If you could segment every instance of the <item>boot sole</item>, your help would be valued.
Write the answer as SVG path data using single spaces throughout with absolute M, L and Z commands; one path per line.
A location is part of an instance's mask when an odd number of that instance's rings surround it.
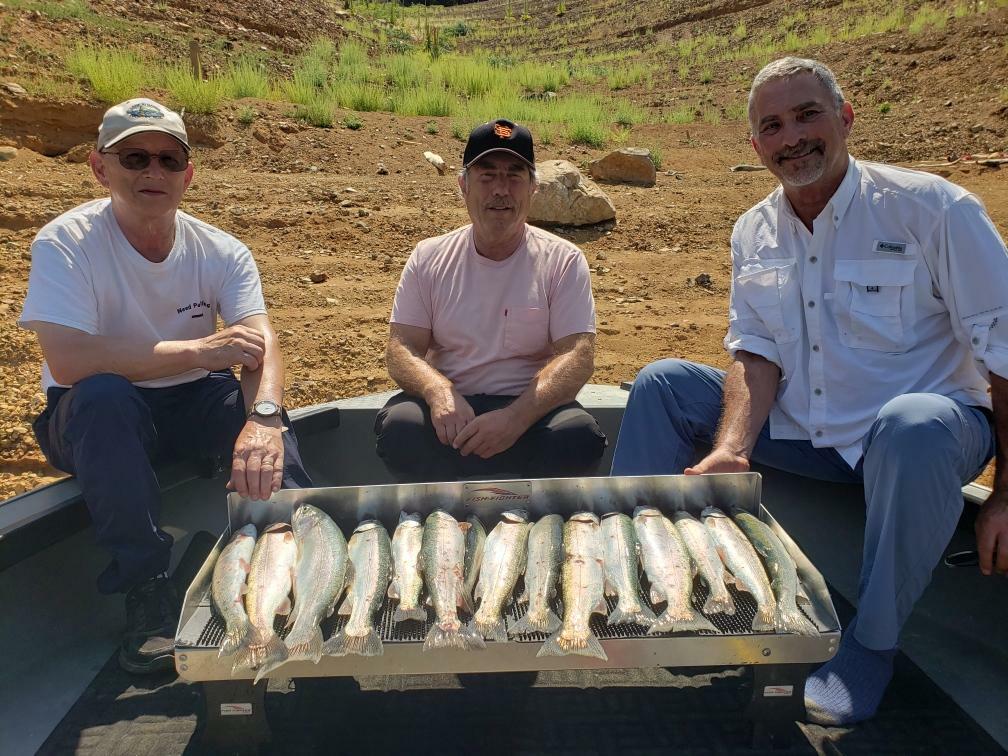
M 153 674 L 170 670 L 175 670 L 175 661 L 173 653 L 169 653 L 158 656 L 146 661 L 140 662 L 129 658 L 120 650 L 118 657 L 119 666 L 125 671 L 131 674 L 142 675 Z

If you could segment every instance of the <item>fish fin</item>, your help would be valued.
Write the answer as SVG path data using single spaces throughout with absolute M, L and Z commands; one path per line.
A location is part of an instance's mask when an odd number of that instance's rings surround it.
M 249 592 L 249 588 L 247 584 L 243 583 L 240 588 L 240 592 L 243 597 Z
M 469 529 L 472 527 L 471 523 L 464 521 L 460 521 L 458 524 L 460 529 L 464 535 L 468 534 Z
M 424 651 L 448 648 L 453 648 L 461 650 L 480 649 L 485 648 L 484 640 L 476 630 L 468 625 L 464 625 L 456 620 L 458 626 L 445 628 L 438 622 L 434 623 L 424 641 Z
M 232 673 L 238 669 L 245 668 L 257 671 L 256 680 L 261 679 L 265 675 L 285 662 L 287 658 L 287 648 L 276 634 L 270 631 L 267 635 L 257 629 L 250 637 L 250 642 L 237 654 Z
M 516 601 L 517 604 L 522 605 L 529 604 L 530 600 L 528 588 L 529 587 L 525 586 L 522 592 Z
M 755 632 L 775 632 L 776 626 L 776 619 L 777 609 L 772 605 L 761 607 L 758 606 L 752 622 L 752 630 Z
M 393 577 L 393 578 L 389 585 L 387 593 L 388 597 L 396 600 L 400 599 L 400 593 L 397 578 Z
M 637 602 L 625 602 L 621 601 L 611 613 L 607 621 L 607 625 L 611 625 L 629 623 L 641 625 L 645 627 L 649 627 L 656 621 L 656 617 L 653 611 L 648 607 Z
M 251 624 L 246 621 L 244 624 L 228 630 L 225 635 L 218 657 L 221 658 L 227 655 L 232 654 L 239 648 L 247 644 L 246 642 L 252 630 Z
M 329 656 L 344 656 L 348 655 L 369 656 L 380 656 L 383 652 L 382 642 L 375 629 L 371 627 L 366 634 L 358 636 L 348 636 L 344 627 L 325 643 L 322 649 L 323 654 Z
M 289 629 L 294 626 L 297 617 L 299 613 L 299 606 L 294 606 L 293 610 L 289 612 L 287 616 L 287 620 L 284 626 L 285 629 Z
M 538 652 L 536 657 L 575 655 L 595 657 L 607 662 L 608 658 L 598 639 L 590 631 L 585 638 L 563 638 L 563 630 L 560 629 L 548 638 Z
M 474 628 L 484 639 L 491 640 L 498 642 L 503 642 L 507 640 L 507 633 L 505 627 L 505 622 L 503 618 L 499 616 L 488 621 L 474 620 L 472 624 Z
M 482 580 L 476 584 L 472 597 L 473 603 L 481 600 L 483 595 L 483 591 Z
M 316 626 L 296 637 L 293 633 L 284 640 L 288 650 L 288 660 L 292 661 L 301 660 L 317 663 L 321 660 L 323 641 L 323 637 L 320 627 Z
M 594 614 L 600 614 L 604 615 L 608 614 L 608 604 L 604 597 L 599 599 L 598 603 L 593 607 L 592 612 Z
M 348 591 L 344 600 L 338 610 L 338 615 L 343 616 L 348 616 L 352 613 L 353 603 L 353 596 L 352 591 Z
M 398 623 L 409 620 L 413 620 L 422 622 L 427 619 L 427 611 L 421 606 L 411 609 L 405 609 L 397 607 L 393 616 L 393 623 Z
M 797 586 L 796 599 L 796 603 L 801 605 L 807 608 L 812 606 L 812 602 L 800 581 L 799 581 Z
M 784 608 L 778 604 L 775 620 L 775 628 L 778 633 L 791 633 L 805 636 L 816 637 L 820 634 L 818 630 L 795 605 L 793 610 Z
M 737 590 L 742 591 L 746 590 L 744 586 L 732 572 L 726 567 L 723 574 L 723 580 L 726 586 L 734 586 Z
M 614 597 L 618 596 L 618 592 L 615 585 L 607 578 L 604 579 L 604 587 L 603 591 L 605 596 Z
M 712 590 L 703 607 L 704 614 L 715 614 L 720 613 L 730 615 L 734 615 L 736 611 L 735 605 L 730 593 L 726 590 L 716 592 Z
M 545 612 L 533 614 L 531 610 L 525 613 L 510 630 L 511 636 L 521 635 L 525 635 L 542 632 L 543 633 L 553 633 L 559 630 L 562 623 L 559 618 L 551 609 L 547 608 Z
M 432 598 L 429 594 L 424 597 L 423 603 L 425 607 L 429 607 L 433 606 L 433 600 Z
M 474 602 L 471 596 L 467 592 L 463 583 L 460 580 L 457 590 L 457 606 L 461 608 L 469 614 L 475 614 Z
M 292 611 L 293 605 L 289 597 L 285 597 L 283 601 L 277 609 L 277 613 L 283 615 L 289 615 Z
M 652 584 L 649 591 L 649 596 L 652 603 L 653 604 L 661 603 L 665 602 L 665 598 L 663 594 Z
M 664 632 L 693 632 L 706 631 L 717 632 L 716 627 L 705 617 L 691 607 L 679 608 L 674 607 L 670 604 L 662 614 L 651 626 L 648 631 L 648 635 Z

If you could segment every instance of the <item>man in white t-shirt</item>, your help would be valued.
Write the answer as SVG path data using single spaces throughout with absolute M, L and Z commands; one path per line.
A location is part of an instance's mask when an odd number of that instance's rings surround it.
M 963 511 L 962 485 L 976 477 L 995 453 L 995 429 L 999 438 L 993 492 L 981 508 L 975 526 L 981 572 L 1008 574 L 1008 302 L 1008 253 L 979 199 L 962 188 L 929 174 L 853 159 L 846 148 L 855 115 L 829 69 L 817 61 L 787 58 L 770 63 L 756 76 L 748 97 L 752 145 L 782 185 L 738 220 L 732 235 L 733 276 L 726 347 L 733 360 L 727 372 L 679 360 L 664 360 L 645 367 L 634 382 L 614 456 L 613 474 L 746 472 L 751 460 L 812 478 L 864 484 L 867 517 L 857 615 L 845 632 L 836 656 L 808 679 L 804 696 L 811 721 L 841 726 L 872 717 L 890 680 L 899 633 L 942 555 Z M 713 449 L 692 467 L 695 441 Z
M 401 481 L 437 481 L 463 478 L 580 476 L 594 473 L 605 447 L 606 437 L 574 397 L 593 373 L 595 317 L 588 266 L 576 245 L 525 223 L 536 186 L 533 141 L 528 129 L 501 119 L 476 127 L 467 141 L 459 183 L 472 223 L 448 234 L 419 242 L 406 264 L 393 303 L 386 359 L 390 375 L 402 389 L 380 412 L 376 422 L 377 451 L 393 475 Z
M 169 459 L 230 459 L 230 488 L 251 499 L 265 499 L 281 487 L 310 486 L 282 405 L 284 374 L 282 356 L 267 316 L 256 266 L 249 249 L 233 237 L 177 209 L 193 175 L 187 132 L 180 116 L 150 99 L 133 99 L 106 111 L 89 165 L 111 197 L 86 203 L 49 222 L 34 239 L 28 291 L 19 323 L 36 333 L 45 359 L 41 380 L 49 404 L 33 425 L 36 437 L 50 464 L 77 477 L 92 518 L 98 544 L 110 552 L 113 560 L 97 579 L 101 593 L 126 593 L 127 628 L 119 653 L 120 664 L 130 672 L 143 673 L 172 668 L 178 597 L 167 574 L 173 537 L 158 527 L 160 496 L 153 463 Z M 230 369 L 242 365 L 240 384 Z M 217 331 L 218 315 L 226 327 Z

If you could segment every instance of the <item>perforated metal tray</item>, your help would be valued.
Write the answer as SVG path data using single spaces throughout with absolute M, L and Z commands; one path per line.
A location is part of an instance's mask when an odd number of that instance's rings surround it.
M 716 666 L 821 662 L 834 655 L 839 638 L 839 624 L 822 577 L 760 504 L 761 480 L 757 473 L 704 476 L 652 476 L 422 484 L 332 488 L 281 491 L 268 502 L 250 502 L 232 494 L 228 500 L 230 528 L 221 536 L 187 593 L 176 639 L 176 664 L 181 677 L 192 681 L 230 679 L 232 660 L 217 658 L 224 627 L 210 605 L 209 588 L 214 563 L 234 530 L 253 521 L 260 529 L 276 521 L 288 521 L 295 507 L 306 502 L 326 511 L 348 535 L 363 518 L 377 518 L 392 534 L 402 510 L 426 514 L 441 507 L 461 520 L 475 512 L 489 531 L 508 508 L 525 507 L 534 519 L 551 512 L 567 516 L 577 511 L 632 513 L 635 505 L 650 504 L 668 513 L 681 509 L 697 514 L 708 504 L 746 509 L 770 525 L 791 553 L 811 605 L 802 609 L 822 633 L 817 637 L 752 632 L 749 626 L 757 608 L 751 597 L 730 587 L 738 609 L 736 615 L 707 615 L 717 629 L 717 633 L 647 635 L 644 627 L 631 624 L 608 626 L 605 617 L 594 615 L 591 626 L 609 657 L 608 661 L 582 656 L 536 657 L 545 635 L 537 634 L 500 642 L 487 641 L 486 650 L 421 650 L 433 616 L 429 610 L 428 621 L 391 624 L 396 602 L 387 600 L 375 620 L 383 645 L 383 654 L 375 657 L 324 657 L 320 663 L 296 662 L 279 667 L 271 676 L 288 677 L 539 670 L 544 669 Z M 322 624 L 327 639 L 347 621 L 336 615 Z M 693 604 L 699 611 L 708 591 L 699 579 L 694 586 Z M 522 611 L 512 599 L 504 614 L 507 626 L 516 622 Z M 282 619 L 277 619 L 277 630 L 283 636 Z M 654 608 L 643 590 L 642 598 Z M 562 616 L 560 601 L 555 607 Z

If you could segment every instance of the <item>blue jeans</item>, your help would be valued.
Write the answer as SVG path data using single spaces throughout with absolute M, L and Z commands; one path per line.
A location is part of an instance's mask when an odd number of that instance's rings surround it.
M 122 592 L 168 569 L 173 538 L 158 526 L 161 496 L 153 464 L 182 459 L 202 461 L 223 457 L 230 464 L 234 443 L 247 418 L 239 383 L 230 370 L 210 374 L 203 379 L 167 388 L 140 388 L 116 374 L 99 374 L 83 379 L 68 389 L 52 387 L 47 392 L 48 406 L 32 425 L 41 449 L 52 466 L 76 476 L 92 519 L 98 545 L 111 553 L 112 561 L 97 579 L 100 593 Z M 302 465 L 293 431 L 283 433 L 284 451 L 283 487 L 306 487 L 312 484 Z
M 963 505 L 961 486 L 976 477 L 994 454 L 994 431 L 987 411 L 935 394 L 918 393 L 898 396 L 883 405 L 863 442 L 863 457 L 853 470 L 833 448 L 815 448 L 808 440 L 774 440 L 765 423 L 752 454 L 752 462 L 811 478 L 835 482 L 863 483 L 867 510 L 863 558 L 860 578 L 857 640 L 870 649 L 895 648 L 901 628 L 927 585 L 957 524 Z M 721 414 L 725 372 L 703 365 L 669 358 L 644 367 L 633 384 L 614 453 L 612 475 L 679 474 L 694 461 L 695 443 L 712 444 Z

